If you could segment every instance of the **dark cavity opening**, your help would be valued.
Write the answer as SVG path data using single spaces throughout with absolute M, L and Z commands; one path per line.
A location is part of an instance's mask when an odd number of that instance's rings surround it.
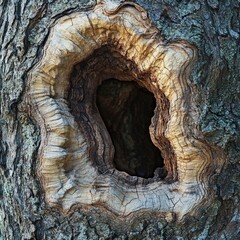
M 115 149 L 115 153 L 113 162 L 117 170 L 124 171 L 130 175 L 146 178 L 152 178 L 156 176 L 162 178 L 166 174 L 164 171 L 164 161 L 158 148 L 151 141 L 149 132 L 149 128 L 156 104 L 156 101 L 153 94 L 140 86 L 137 83 L 133 82 L 120 81 L 115 79 L 110 79 L 104 81 L 97 91 L 97 105 L 102 118 L 111 137 Z

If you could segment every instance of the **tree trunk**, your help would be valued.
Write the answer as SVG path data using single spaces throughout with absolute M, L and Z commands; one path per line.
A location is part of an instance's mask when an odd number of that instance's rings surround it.
M 240 165 L 240 108 L 237 104 L 240 100 L 240 2 L 232 0 L 180 1 L 175 0 L 147 1 L 138 0 L 124 5 L 123 1 L 107 1 L 101 4 L 91 0 L 69 1 L 11 1 L 1 0 L 0 34 L 1 60 L 0 64 L 1 94 L 0 189 L 0 239 L 182 239 L 240 239 L 240 183 L 239 179 Z M 64 171 L 64 176 L 71 176 L 78 166 L 73 156 L 82 136 L 87 146 L 86 171 L 92 171 L 91 174 L 75 175 L 83 178 L 81 185 L 90 182 L 92 172 L 99 182 L 86 187 L 86 193 L 65 187 L 63 195 L 50 184 L 57 184 L 62 175 L 49 172 L 53 166 L 47 164 L 45 154 L 50 154 L 44 137 L 51 137 L 41 114 L 41 106 L 37 102 L 37 95 L 34 91 L 38 88 L 37 81 L 44 58 L 49 63 L 55 56 L 54 48 L 58 46 L 58 38 L 54 43 L 54 26 L 59 27 L 64 16 L 71 16 L 73 23 L 76 13 L 88 13 L 91 21 L 91 14 L 96 4 L 99 4 L 96 11 L 100 11 L 102 6 L 109 6 L 109 17 L 115 22 L 115 15 L 120 18 L 119 22 L 124 21 L 125 12 L 135 13 L 129 16 L 130 28 L 138 21 L 144 26 L 151 26 L 144 35 L 151 42 L 158 41 L 161 46 L 154 51 L 150 48 L 150 56 L 156 56 L 156 51 L 174 52 L 171 61 L 175 63 L 171 74 L 179 73 L 176 84 L 157 90 L 146 79 L 154 79 L 153 67 L 144 72 L 139 67 L 144 60 L 129 63 L 129 59 L 122 58 L 124 49 L 114 52 L 109 43 L 84 58 L 81 62 L 77 60 L 72 71 L 66 64 L 62 74 L 67 71 L 71 74 L 66 93 L 60 89 L 60 83 L 55 85 L 56 95 L 67 94 L 62 99 L 67 101 L 71 116 L 76 123 L 72 129 L 68 131 L 67 150 L 74 152 L 70 157 L 57 165 L 56 171 Z M 115 191 L 117 185 L 129 194 L 129 203 L 134 200 L 135 193 L 140 200 L 143 192 L 154 202 L 145 201 L 123 210 L 121 204 L 117 205 L 117 198 L 121 198 L 120 192 L 116 191 L 116 196 L 111 198 L 104 192 L 106 187 L 110 193 Z M 174 134 L 178 133 L 178 124 L 173 135 L 170 130 L 170 121 L 181 106 L 187 112 L 177 115 L 183 134 L 183 140 L 188 142 L 185 149 L 178 149 Z M 169 198 L 179 200 L 170 207 L 157 204 L 165 195 Z M 171 92 L 176 86 L 179 100 L 178 108 L 173 111 Z M 152 35 L 152 27 L 145 15 L 142 6 L 155 26 L 159 29 L 158 36 Z M 179 54 L 184 50 L 189 53 L 179 68 Z M 97 201 L 92 200 L 98 197 L 87 198 L 94 191 L 98 192 L 97 188 L 102 188 Z M 170 73 L 169 78 L 162 77 L 168 85 L 175 80 Z M 109 65 L 106 71 L 102 71 L 106 58 Z M 184 196 L 200 196 L 199 200 L 190 199 Z M 157 186 L 158 192 L 150 191 L 151 186 Z M 187 184 L 191 185 L 191 192 L 186 192 Z M 86 198 L 78 200 L 81 194 L 86 194 Z M 179 189 L 170 187 L 179 184 Z M 48 53 L 52 45 L 53 54 Z M 120 39 L 126 36 L 121 32 Z M 142 192 L 136 189 L 141 185 Z M 127 82 L 132 80 L 139 84 Z M 187 156 L 189 150 L 192 155 Z M 74 59 L 80 57 L 79 53 Z

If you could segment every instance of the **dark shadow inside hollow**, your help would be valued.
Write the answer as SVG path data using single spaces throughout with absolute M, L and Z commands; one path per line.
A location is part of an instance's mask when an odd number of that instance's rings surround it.
M 107 79 L 99 87 L 97 91 L 97 97 L 96 101 L 101 116 L 111 137 L 115 149 L 115 153 L 113 163 L 117 170 L 124 171 L 130 175 L 146 178 L 151 178 L 155 176 L 157 171 L 160 178 L 164 178 L 166 173 L 164 171 L 164 161 L 158 148 L 151 141 L 149 132 L 149 128 L 156 104 L 156 101 L 154 95 L 134 82 L 121 81 L 114 79 Z

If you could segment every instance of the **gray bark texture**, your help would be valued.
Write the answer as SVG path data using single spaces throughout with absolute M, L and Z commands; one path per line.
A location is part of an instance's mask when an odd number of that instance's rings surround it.
M 0 86 L 1 90 L 0 101 L 1 106 L 0 133 L 0 239 L 8 240 L 33 239 L 138 239 L 228 239 L 240 239 L 240 134 L 240 0 L 136 0 L 135 2 L 145 8 L 150 18 L 161 31 L 162 35 L 166 40 L 183 39 L 191 42 L 196 45 L 199 51 L 199 56 L 191 74 L 191 79 L 199 94 L 199 109 L 201 109 L 201 125 L 199 126 L 207 141 L 223 150 L 226 161 L 221 171 L 212 177 L 214 198 L 193 214 L 188 214 L 179 223 L 173 218 L 168 221 L 148 214 L 132 220 L 109 216 L 94 207 L 87 213 L 78 209 L 67 215 L 62 214 L 58 209 L 50 208 L 44 201 L 44 195 L 36 173 L 38 147 L 41 141 L 39 128 L 25 112 L 21 103 L 26 87 L 28 73 L 41 56 L 43 47 L 48 35 L 52 23 L 60 17 L 72 12 L 87 10 L 96 4 L 95 0 L 10 0 L 0 0 Z

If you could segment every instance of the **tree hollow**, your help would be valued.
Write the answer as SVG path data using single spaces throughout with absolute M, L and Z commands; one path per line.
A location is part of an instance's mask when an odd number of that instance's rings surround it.
M 29 75 L 29 85 L 28 100 L 31 104 L 31 114 L 41 127 L 41 145 L 39 151 L 39 176 L 44 189 L 46 201 L 52 205 L 60 206 L 64 211 L 68 211 L 74 206 L 82 204 L 103 206 L 112 212 L 126 216 L 141 210 L 154 210 L 162 212 L 176 212 L 182 216 L 200 202 L 203 196 L 207 193 L 205 184 L 208 180 L 213 155 L 211 150 L 204 141 L 198 127 L 199 112 L 195 100 L 194 89 L 189 78 L 189 74 L 197 53 L 195 47 L 183 40 L 168 43 L 163 41 L 157 28 L 153 26 L 144 9 L 134 3 L 123 3 L 118 6 L 101 3 L 89 12 L 76 13 L 61 18 L 55 23 L 44 48 L 44 54 L 40 61 L 31 71 Z M 161 152 L 168 175 L 162 180 L 158 171 L 157 177 L 150 178 L 146 179 L 137 175 L 148 177 L 153 173 L 143 174 L 139 170 L 132 172 L 133 176 L 117 169 L 114 158 L 115 152 L 112 139 L 100 114 L 96 102 L 98 89 L 102 82 L 114 78 L 124 82 L 133 81 L 153 93 L 156 100 L 156 105 L 149 129 L 152 142 Z
M 97 105 L 100 113 L 112 140 L 115 150 L 113 163 L 117 170 L 124 171 L 130 175 L 146 178 L 150 178 L 154 177 L 154 172 L 157 168 L 161 168 L 165 165 L 159 149 L 152 143 L 149 132 L 149 129 L 156 105 L 156 101 L 153 94 L 134 82 L 119 81 L 115 79 L 107 79 L 99 87 L 97 93 Z M 160 176 L 164 178 L 164 173 Z

